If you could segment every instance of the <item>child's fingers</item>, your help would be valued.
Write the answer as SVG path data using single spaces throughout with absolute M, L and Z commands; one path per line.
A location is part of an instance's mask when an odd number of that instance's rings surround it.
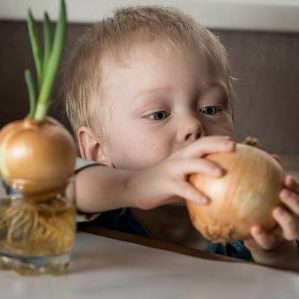
M 291 190 L 299 194 L 299 185 L 295 179 L 290 175 L 287 175 L 285 179 L 285 186 L 287 187 Z
M 272 214 L 274 218 L 281 228 L 282 230 L 282 237 L 287 240 L 294 240 L 299 238 L 299 220 L 298 216 L 295 215 L 288 211 L 282 207 L 278 207 L 274 209 Z
M 174 164 L 173 165 L 174 169 L 172 171 L 173 174 L 177 173 L 180 177 L 183 173 L 184 176 L 187 175 L 194 173 L 200 173 L 205 174 L 209 176 L 216 177 L 221 177 L 225 172 L 225 170 L 220 166 L 216 163 L 212 161 L 206 159 L 202 159 L 198 158 L 199 159 L 185 159 L 178 161 Z
M 282 238 L 283 238 L 283 230 L 282 229 L 278 224 L 272 231 L 274 234 Z
M 280 193 L 280 198 L 284 205 L 288 207 L 290 211 L 295 214 L 299 217 L 299 195 L 287 189 L 283 189 Z
M 204 138 L 198 140 L 186 147 L 181 151 L 181 157 L 184 158 L 191 158 L 202 157 L 206 155 L 211 153 L 222 152 L 233 151 L 235 147 L 235 142 L 231 140 L 231 138 L 227 136 L 211 136 L 209 137 L 202 137 Z
M 258 248 L 259 250 L 260 246 L 257 243 L 254 238 L 252 238 L 244 240 L 244 244 L 249 250 L 253 250 Z
M 251 234 L 255 241 L 257 245 L 266 250 L 269 250 L 275 248 L 280 241 L 280 240 L 275 234 L 268 232 L 267 232 L 261 227 L 257 225 L 251 228 Z
M 189 201 L 191 201 L 200 204 L 204 204 L 208 203 L 209 199 L 209 198 L 200 191 L 195 188 L 187 182 L 182 182 L 180 183 L 176 183 L 175 186 L 175 191 L 176 195 Z

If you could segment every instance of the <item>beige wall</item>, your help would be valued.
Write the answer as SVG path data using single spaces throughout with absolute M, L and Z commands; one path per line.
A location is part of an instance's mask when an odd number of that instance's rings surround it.
M 281 154 L 299 154 L 299 44 L 299 34 L 251 32 L 247 31 L 218 31 L 222 40 L 229 52 L 233 68 L 233 75 L 238 79 L 235 83 L 238 99 L 236 106 L 236 137 L 241 139 L 248 135 L 257 137 L 269 151 Z M 28 100 L 23 77 L 23 72 L 26 67 L 34 68 L 29 45 L 26 26 L 24 22 L 0 21 L 0 39 L 1 43 L 0 52 L 0 90 L 1 94 L 0 101 L 0 128 L 9 121 L 25 116 L 28 110 Z M 70 51 L 76 38 L 87 26 L 86 24 L 71 24 L 69 28 L 68 39 L 65 55 Z M 57 100 L 51 111 L 53 115 L 63 120 L 63 112 Z

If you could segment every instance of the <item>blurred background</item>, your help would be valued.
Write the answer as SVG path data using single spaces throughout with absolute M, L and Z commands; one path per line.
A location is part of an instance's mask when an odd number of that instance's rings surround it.
M 218 35 L 228 51 L 235 81 L 235 88 L 237 96 L 235 124 L 237 138 L 241 140 L 248 136 L 253 136 L 259 139 L 262 144 L 269 152 L 286 155 L 299 155 L 299 0 L 280 1 L 270 0 L 259 1 L 247 0 L 217 0 L 203 1 L 199 0 L 187 1 L 180 0 L 174 1 L 134 1 L 66 0 L 69 18 L 69 23 L 66 47 L 64 53 L 64 58 L 68 55 L 77 39 L 91 23 L 111 14 L 116 7 L 139 4 L 157 4 L 177 7 L 194 17 L 197 21 L 206 26 Z M 15 119 L 25 117 L 29 110 L 29 103 L 24 78 L 24 68 L 34 69 L 34 65 L 25 20 L 28 7 L 31 7 L 34 15 L 40 21 L 44 11 L 48 11 L 52 20 L 56 18 L 58 9 L 58 0 L 0 0 L 0 105 L 0 128 L 8 122 Z M 62 81 L 58 79 L 55 86 L 54 102 L 51 108 L 51 115 L 59 119 L 68 127 L 68 123 L 61 105 L 60 85 Z

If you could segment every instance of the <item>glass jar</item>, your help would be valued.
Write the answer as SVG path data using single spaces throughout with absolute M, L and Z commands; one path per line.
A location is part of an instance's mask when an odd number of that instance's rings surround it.
M 21 180 L 15 179 L 9 182 L 10 188 L 7 196 L 0 196 L 0 269 L 12 269 L 24 275 L 50 274 L 60 274 L 67 270 L 70 259 L 70 254 L 75 239 L 76 223 L 75 190 L 75 182 L 73 178 L 65 180 L 40 180 L 37 182 L 26 180 Z

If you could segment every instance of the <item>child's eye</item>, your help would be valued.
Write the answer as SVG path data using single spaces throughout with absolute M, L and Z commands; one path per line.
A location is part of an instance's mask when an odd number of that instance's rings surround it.
M 170 115 L 170 113 L 166 111 L 156 111 L 158 112 L 154 112 L 145 116 L 147 118 L 153 120 L 162 120 L 166 118 Z
M 213 115 L 219 112 L 223 111 L 223 108 L 218 106 L 205 106 L 207 107 L 200 108 L 199 111 L 204 114 Z

